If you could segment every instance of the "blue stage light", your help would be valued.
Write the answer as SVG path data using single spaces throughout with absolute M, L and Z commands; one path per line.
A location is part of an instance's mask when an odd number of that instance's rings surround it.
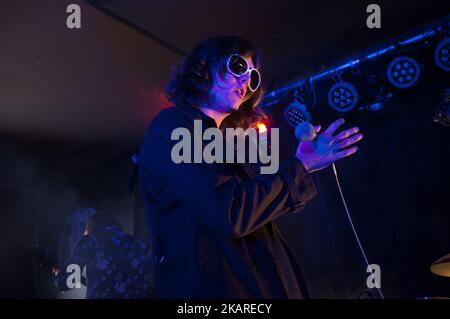
M 447 38 L 440 42 L 440 44 L 436 47 L 435 52 L 435 61 L 437 65 L 441 68 L 446 71 L 450 71 L 450 38 Z
M 389 65 L 387 72 L 388 80 L 395 86 L 401 88 L 408 88 L 415 84 L 418 81 L 420 73 L 420 67 L 418 63 L 412 58 L 403 56 L 395 58 Z
M 291 126 L 295 128 L 299 123 L 304 122 L 308 122 L 311 120 L 311 116 L 307 109 L 305 105 L 296 100 L 293 100 L 295 101 L 285 108 L 284 113 L 285 119 Z
M 336 82 L 330 89 L 328 93 L 328 101 L 331 107 L 336 110 L 340 112 L 347 112 L 354 108 L 358 101 L 358 93 L 355 88 L 351 83 L 345 82 Z

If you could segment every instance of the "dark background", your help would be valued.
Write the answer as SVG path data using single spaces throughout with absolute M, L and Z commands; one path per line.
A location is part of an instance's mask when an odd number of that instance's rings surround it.
M 361 51 L 444 16 L 450 13 L 448 1 L 377 1 L 382 9 L 382 29 L 370 30 L 365 26 L 367 1 L 165 1 L 161 2 L 116 0 L 92 1 L 21 0 L 17 1 L 0 1 L 0 101 L 0 231 L 0 279 L 2 283 L 1 297 L 58 297 L 45 274 L 32 274 L 27 251 L 37 242 L 54 253 L 65 217 L 78 207 L 88 205 L 108 211 L 122 222 L 128 232 L 142 233 L 142 223 L 135 223 L 141 206 L 127 190 L 133 166 L 129 158 L 138 148 L 147 124 L 160 109 L 168 105 L 163 93 L 173 65 L 201 39 L 216 34 L 237 34 L 252 41 L 262 53 L 264 86 L 269 89 L 324 69 Z M 405 53 L 416 58 L 422 67 L 421 79 L 410 89 L 400 90 L 380 81 L 393 92 L 395 107 L 383 113 L 351 112 L 344 115 L 348 126 L 357 124 L 365 135 L 358 154 L 337 164 L 344 192 L 357 229 L 370 261 L 381 266 L 383 290 L 387 298 L 413 298 L 427 296 L 450 296 L 450 279 L 433 275 L 428 268 L 433 261 L 450 252 L 450 209 L 448 204 L 450 173 L 449 128 L 432 122 L 432 113 L 442 99 L 443 88 L 450 86 L 448 74 L 436 67 L 431 54 L 437 42 L 433 42 L 424 48 Z M 279 224 L 301 261 L 313 298 L 356 298 L 367 289 L 365 268 L 345 215 L 331 171 L 327 170 L 313 174 L 319 193 L 302 214 L 281 219 Z M 361 89 L 361 105 L 371 100 L 366 81 L 371 74 L 380 79 L 392 55 L 364 67 L 359 74 L 350 73 L 341 75 Z M 292 130 L 282 119 L 283 108 L 290 102 L 289 98 L 266 110 L 274 119 L 272 126 L 281 127 L 283 157 L 291 156 L 296 145 Z M 311 122 L 324 126 L 342 115 L 329 108 L 324 98 L 332 81 L 321 81 L 316 87 L 318 98 Z M 79 3 L 82 11 L 82 29 L 67 30 L 65 9 L 69 3 Z

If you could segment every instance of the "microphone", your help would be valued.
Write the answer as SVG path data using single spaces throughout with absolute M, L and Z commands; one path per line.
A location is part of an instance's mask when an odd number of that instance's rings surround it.
M 301 141 L 306 142 L 314 140 L 317 136 L 317 134 L 315 128 L 311 123 L 307 122 L 300 122 L 295 129 L 295 135 L 297 139 L 297 140 Z
M 317 135 L 315 128 L 312 124 L 309 123 L 311 116 L 309 112 L 307 111 L 306 106 L 297 101 L 295 101 L 285 108 L 284 115 L 285 119 L 291 126 L 295 128 L 295 135 L 297 140 L 306 142 L 311 141 L 315 139 Z

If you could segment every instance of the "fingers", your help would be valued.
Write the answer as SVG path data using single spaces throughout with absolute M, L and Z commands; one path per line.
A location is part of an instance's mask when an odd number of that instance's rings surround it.
M 360 133 L 344 139 L 342 141 L 336 144 L 336 146 L 340 149 L 346 148 L 347 147 L 359 141 L 363 138 L 363 135 Z
M 321 134 L 326 136 L 328 137 L 331 137 L 334 132 L 343 124 L 344 124 L 345 120 L 341 118 L 330 124 L 330 126 Z
M 356 146 L 351 148 L 343 150 L 335 154 L 334 154 L 333 158 L 333 162 L 349 156 L 357 152 L 358 148 Z
M 355 127 L 348 129 L 338 134 L 333 138 L 335 142 L 338 142 L 347 138 L 354 134 L 358 133 L 359 132 L 359 128 L 358 127 Z
M 317 133 L 319 133 L 321 129 L 321 125 L 317 125 L 316 127 L 315 125 L 315 129 Z

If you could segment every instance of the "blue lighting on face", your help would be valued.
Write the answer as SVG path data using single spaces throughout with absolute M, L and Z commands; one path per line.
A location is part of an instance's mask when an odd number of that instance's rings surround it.
M 355 88 L 351 83 L 345 82 L 338 82 L 333 85 L 330 89 L 328 95 L 328 100 L 331 107 L 336 110 L 340 112 L 347 112 L 354 108 L 358 101 L 358 94 Z
M 450 38 L 447 38 L 438 45 L 435 51 L 435 61 L 437 65 L 441 68 L 446 71 L 450 71 Z
M 387 75 L 390 82 L 395 86 L 401 88 L 408 88 L 415 84 L 418 81 L 420 73 L 420 67 L 418 63 L 413 59 L 409 57 L 398 57 L 393 60 L 390 64 L 387 71 Z

